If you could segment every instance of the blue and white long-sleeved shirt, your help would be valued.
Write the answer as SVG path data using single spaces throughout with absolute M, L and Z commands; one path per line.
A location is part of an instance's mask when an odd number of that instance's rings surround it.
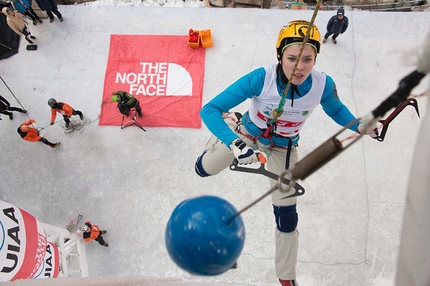
M 24 14 L 31 8 L 31 2 L 28 0 L 14 0 L 12 1 L 15 8 L 17 10 L 21 13 Z
M 277 109 L 286 85 L 281 81 L 280 73 L 276 74 L 276 65 L 272 65 L 265 68 L 259 68 L 242 77 L 214 98 L 204 106 L 200 113 L 202 119 L 210 131 L 227 146 L 240 137 L 229 128 L 222 117 L 222 113 L 226 112 L 248 99 L 252 99 L 249 111 L 245 113 L 242 121 L 244 126 L 250 134 L 266 145 L 287 146 L 291 139 L 295 145 L 299 139 L 298 134 L 304 123 L 316 106 L 320 104 L 327 115 L 340 125 L 345 126 L 356 119 L 345 105 L 338 98 L 335 84 L 332 78 L 324 73 L 313 70 L 310 76 L 301 84 L 296 86 L 298 91 L 294 91 L 294 99 L 292 95 L 295 88 L 290 87 L 286 97 L 283 114 L 278 118 L 276 132 L 279 136 L 274 136 L 270 139 L 260 136 L 264 131 L 265 127 L 262 123 L 273 118 L 272 110 Z M 349 128 L 356 133 L 359 121 Z

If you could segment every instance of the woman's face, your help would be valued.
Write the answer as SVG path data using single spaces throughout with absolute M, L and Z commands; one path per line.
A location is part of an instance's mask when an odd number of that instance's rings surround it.
M 315 49 L 309 45 L 305 45 L 304 49 L 296 70 L 295 71 L 291 81 L 295 85 L 299 85 L 303 83 L 310 74 L 315 64 L 316 60 L 316 56 Z M 300 50 L 301 48 L 301 44 L 295 44 L 286 48 L 283 54 L 282 59 L 282 68 L 285 75 L 289 80 L 293 70 Z

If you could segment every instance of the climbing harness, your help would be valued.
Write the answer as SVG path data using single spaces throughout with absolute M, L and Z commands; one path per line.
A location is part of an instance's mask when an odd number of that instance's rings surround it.
M 293 188 L 298 180 L 304 180 L 349 147 L 360 139 L 363 135 L 373 131 L 376 125 L 380 120 L 391 108 L 396 108 L 386 119 L 382 121 L 386 126 L 408 105 L 414 106 L 418 114 L 417 104 L 415 105 L 414 100 L 409 98 L 411 92 L 430 71 L 430 35 L 429 33 L 424 44 L 423 53 L 419 56 L 417 69 L 406 76 L 400 81 L 397 90 L 387 98 L 376 108 L 369 114 L 351 122 L 309 154 L 301 160 L 290 170 L 287 169 L 278 176 L 278 183 L 268 191 L 257 199 L 230 217 L 230 220 L 232 220 L 276 190 L 285 193 L 290 192 Z M 345 144 L 339 139 L 343 133 L 347 131 L 350 127 L 359 121 L 363 124 L 364 132 L 355 136 Z M 258 173 L 269 176 L 265 171 L 258 169 Z M 289 178 L 289 184 L 285 186 L 284 181 L 285 177 Z

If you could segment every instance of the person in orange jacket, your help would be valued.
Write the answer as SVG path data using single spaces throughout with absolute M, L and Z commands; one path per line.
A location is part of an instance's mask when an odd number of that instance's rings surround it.
M 56 117 L 57 112 L 62 114 L 65 122 L 66 122 L 66 128 L 68 128 L 70 123 L 70 119 L 69 118 L 73 115 L 79 115 L 80 119 L 83 120 L 83 115 L 81 111 L 75 110 L 69 105 L 65 103 L 61 102 L 57 102 L 53 97 L 48 100 L 48 104 L 51 108 L 51 125 L 53 125 Z
M 17 131 L 21 137 L 23 139 L 30 142 L 41 142 L 51 147 L 51 148 L 55 148 L 59 146 L 61 142 L 53 143 L 51 142 L 46 139 L 40 135 L 39 130 L 38 130 L 34 119 L 29 119 L 31 120 L 26 121 L 19 126 L 17 130 Z
M 100 229 L 97 225 L 93 224 L 92 225 L 90 221 L 86 221 L 84 225 L 81 226 L 81 230 L 83 234 L 83 238 L 85 242 L 88 242 L 92 240 L 96 240 L 99 244 L 103 246 L 108 247 L 108 245 L 104 240 L 102 236 L 104 234 L 108 231 L 104 230 L 100 230 Z

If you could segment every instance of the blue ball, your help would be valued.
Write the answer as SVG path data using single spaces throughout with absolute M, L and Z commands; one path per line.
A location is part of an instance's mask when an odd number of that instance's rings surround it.
M 172 260 L 182 269 L 192 274 L 201 275 L 218 275 L 230 269 L 237 260 L 241 253 L 245 242 L 245 228 L 242 218 L 239 216 L 232 218 L 237 212 L 233 205 L 223 199 L 213 196 L 201 196 L 195 198 L 189 199 L 182 202 L 175 208 L 167 224 L 165 235 L 165 243 L 169 254 Z

